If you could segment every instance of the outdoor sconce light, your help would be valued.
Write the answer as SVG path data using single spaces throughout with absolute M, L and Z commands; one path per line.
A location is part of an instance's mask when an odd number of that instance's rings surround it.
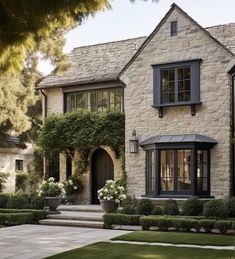
M 129 141 L 129 153 L 138 153 L 139 146 L 139 142 L 137 137 L 136 136 L 136 132 L 137 131 L 133 130 L 132 135 Z

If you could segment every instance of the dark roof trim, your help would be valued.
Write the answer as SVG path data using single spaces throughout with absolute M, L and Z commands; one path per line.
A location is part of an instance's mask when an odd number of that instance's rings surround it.
M 176 9 L 180 12 L 195 25 L 205 34 L 219 45 L 228 53 L 232 56 L 234 56 L 233 52 L 231 51 L 225 46 L 215 38 L 205 29 L 200 25 L 191 17 L 176 4 L 174 2 L 171 6 L 171 7 L 164 17 L 162 19 L 154 30 L 147 38 L 139 48 L 135 54 L 121 71 L 118 76 L 119 78 L 126 70 L 138 56 L 149 42 L 155 35 L 168 18 L 173 11 L 175 9 Z
M 213 139 L 207 136 L 196 134 L 180 134 L 178 135 L 157 135 L 149 138 L 140 143 L 140 146 L 154 145 L 169 144 L 176 144 L 197 143 L 209 144 L 214 145 L 218 143 Z
M 153 66 L 151 67 L 158 66 L 172 65 L 175 66 L 173 65 L 178 65 L 182 63 L 188 63 L 196 61 L 200 62 L 203 60 L 201 59 L 188 59 L 190 60 L 185 60 L 175 61 L 160 63 L 150 65 Z
M 124 83 L 119 78 L 115 77 L 113 78 L 102 79 L 86 80 L 82 80 L 69 83 L 59 83 L 55 85 L 53 83 L 52 85 L 38 86 L 36 88 L 37 90 L 46 89 L 56 88 L 61 87 L 61 88 L 69 86 L 76 86 L 80 85 L 93 84 L 105 82 L 117 82 L 117 81 L 124 85 Z
M 235 64 L 228 72 L 229 74 L 234 76 L 235 74 Z

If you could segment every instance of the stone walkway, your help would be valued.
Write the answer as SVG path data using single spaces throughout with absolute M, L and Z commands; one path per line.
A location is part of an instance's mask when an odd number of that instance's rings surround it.
M 22 225 L 18 226 L 10 227 L 0 229 L 0 258 L 3 259 L 7 258 L 16 259 L 40 259 L 52 255 L 98 242 L 107 241 L 117 236 L 129 233 L 130 231 L 111 230 L 99 229 L 84 228 L 70 227 L 54 226 L 34 225 Z

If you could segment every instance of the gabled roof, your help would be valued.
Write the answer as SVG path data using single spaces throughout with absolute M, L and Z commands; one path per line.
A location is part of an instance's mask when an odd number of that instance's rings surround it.
M 210 33 L 204 28 L 200 25 L 185 12 L 180 8 L 177 4 L 173 3 L 170 9 L 163 18 L 154 30 L 146 39 L 135 54 L 126 65 L 122 70 L 119 75 L 120 77 L 124 72 L 132 63 L 145 47 L 149 42 L 152 39 L 162 26 L 174 10 L 176 9 L 185 17 L 189 20 L 203 32 L 206 36 L 210 38 L 223 48 L 226 52 L 232 56 L 234 56 L 234 54 L 229 48 L 224 45 L 218 40 Z
M 51 74 L 42 79 L 37 85 L 37 89 L 41 89 L 57 87 L 65 87 L 71 85 L 102 82 L 118 80 L 118 78 L 129 66 L 140 53 L 142 50 L 154 36 L 172 12 L 175 8 L 176 9 L 197 26 L 198 26 L 203 33 L 222 47 L 228 54 L 235 56 L 235 23 L 221 25 L 205 28 L 204 29 L 179 7 L 175 4 L 173 4 L 170 9 L 151 34 L 147 37 L 141 37 L 130 39 L 87 46 L 75 48 L 68 56 L 70 65 L 69 69 L 64 72 L 60 75 L 55 75 Z
M 108 81 L 117 80 L 118 75 L 123 68 L 130 59 L 134 54 L 142 43 L 146 37 L 137 38 L 119 41 L 93 45 L 75 48 L 68 56 L 70 64 L 70 68 L 61 75 L 48 75 L 38 84 L 37 89 L 40 89 L 54 87 L 61 87 L 66 85 L 79 84 L 83 84 L 87 82 Z
M 207 136 L 196 134 L 180 134 L 178 135 L 157 135 L 149 138 L 143 141 L 140 145 L 143 146 L 155 144 L 160 144 L 179 143 L 206 143 L 214 145 L 218 143 L 213 139 Z

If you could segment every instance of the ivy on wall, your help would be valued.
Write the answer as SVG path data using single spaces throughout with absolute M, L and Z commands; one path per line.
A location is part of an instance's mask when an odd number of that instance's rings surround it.
M 54 114 L 46 118 L 44 125 L 43 125 L 39 139 L 39 145 L 45 153 L 54 151 L 63 152 L 68 152 L 72 153 L 76 150 L 83 152 L 94 146 L 106 145 L 111 147 L 119 157 L 121 148 L 124 144 L 125 132 L 125 117 L 123 113 L 117 112 L 94 113 L 83 111 L 79 111 L 75 112 L 67 113 L 64 115 Z
M 124 153 L 125 131 L 125 116 L 123 113 L 117 112 L 93 113 L 85 111 L 78 111 L 67 113 L 65 115 L 53 114 L 46 118 L 39 138 L 39 145 L 42 151 L 49 153 L 56 152 L 62 153 L 63 152 L 73 156 L 77 150 L 80 155 L 80 159 L 76 164 L 76 174 L 80 175 L 85 172 L 87 164 L 87 157 L 90 148 L 105 145 L 110 146 L 121 160 L 123 164 L 123 176 L 124 174 L 124 158 L 123 160 Z M 127 177 L 122 176 L 122 181 Z

